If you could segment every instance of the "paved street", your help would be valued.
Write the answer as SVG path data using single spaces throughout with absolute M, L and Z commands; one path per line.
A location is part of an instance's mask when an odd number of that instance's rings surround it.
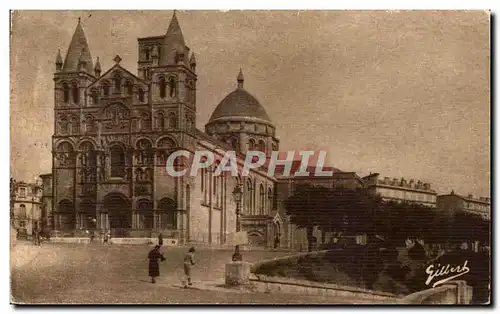
M 149 283 L 147 253 L 152 247 L 120 245 L 111 246 L 75 244 L 64 244 L 58 245 L 46 244 L 39 249 L 36 257 L 28 263 L 12 271 L 12 294 L 16 302 L 37 303 L 148 303 L 152 304 L 165 303 L 279 303 L 283 304 L 298 303 L 354 303 L 350 300 L 333 300 L 319 296 L 303 296 L 280 294 L 252 293 L 236 293 L 221 291 L 189 290 L 173 287 L 179 285 L 182 277 L 182 257 L 187 248 L 163 248 L 166 259 L 160 266 L 161 277 L 155 285 Z M 193 274 L 195 282 L 219 280 L 223 278 L 224 263 L 231 259 L 232 251 L 200 249 L 196 254 L 197 264 Z M 250 262 L 288 254 L 284 252 L 251 251 L 244 253 L 244 259 Z

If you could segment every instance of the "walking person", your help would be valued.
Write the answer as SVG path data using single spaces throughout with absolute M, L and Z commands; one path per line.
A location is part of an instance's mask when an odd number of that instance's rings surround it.
M 149 262 L 149 276 L 152 278 L 151 281 L 153 284 L 156 283 L 156 277 L 159 277 L 160 274 L 159 269 L 159 261 L 157 260 L 165 261 L 163 254 L 159 251 L 160 247 L 161 246 L 157 245 L 149 252 L 148 256 Z
M 195 264 L 194 255 L 195 251 L 195 247 L 191 247 L 184 257 L 184 273 L 187 280 L 187 283 L 185 280 L 184 284 L 184 288 L 188 288 L 188 286 L 192 286 L 191 276 L 191 272 L 192 268 Z
M 104 245 L 108 245 L 108 232 L 106 231 L 104 231 L 103 238 L 103 243 Z
M 161 246 L 163 245 L 163 235 L 160 233 L 158 237 L 158 245 Z

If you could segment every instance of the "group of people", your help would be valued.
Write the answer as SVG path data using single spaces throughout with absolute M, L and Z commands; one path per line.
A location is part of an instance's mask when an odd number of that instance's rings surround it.
M 32 238 L 34 245 L 40 246 L 42 241 L 42 230 L 37 229 L 33 229 L 32 232 Z
M 158 244 L 148 253 L 149 267 L 149 275 L 151 278 L 151 283 L 156 283 L 156 277 L 160 277 L 159 265 L 160 261 L 162 262 L 166 260 L 165 256 L 160 251 L 160 249 L 163 244 L 163 236 L 160 234 L 158 238 Z M 195 247 L 190 247 L 188 251 L 185 255 L 183 261 L 184 274 L 185 278 L 184 283 L 184 288 L 192 287 L 191 273 L 192 275 L 192 269 L 195 264 L 195 257 L 194 259 Z
M 106 245 L 111 244 L 111 233 L 108 229 L 108 231 L 105 230 L 105 231 L 99 233 L 99 243 L 104 244 Z M 96 235 L 96 233 L 97 232 L 93 231 L 86 230 L 86 232 L 89 236 L 90 243 L 94 243 Z

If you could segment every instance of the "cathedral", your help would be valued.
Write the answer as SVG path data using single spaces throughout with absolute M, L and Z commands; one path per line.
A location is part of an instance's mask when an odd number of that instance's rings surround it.
M 225 244 L 228 236 L 236 230 L 236 204 L 232 194 L 237 185 L 242 188 L 241 213 L 241 229 L 247 232 L 250 245 L 290 247 L 297 242 L 294 227 L 288 224 L 280 201 L 292 192 L 293 180 L 268 175 L 265 171 L 254 169 L 246 177 L 216 176 L 212 168 L 201 169 L 197 176 L 172 177 L 167 173 L 166 162 L 169 155 L 177 150 L 198 151 L 211 151 L 220 158 L 223 151 L 234 150 L 240 153 L 238 163 L 243 163 L 245 151 L 259 150 L 267 154 L 280 149 L 276 129 L 264 108 L 254 96 L 245 90 L 242 70 L 235 79 L 235 89 L 222 100 L 211 115 L 204 132 L 196 128 L 196 57 L 186 44 L 175 12 L 165 34 L 138 39 L 138 63 L 137 76 L 120 65 L 121 58 L 117 55 L 111 68 L 103 72 L 98 58 L 93 59 L 81 22 L 77 25 L 64 60 L 59 52 L 56 59 L 54 78 L 55 88 L 52 185 L 53 207 L 49 218 L 51 230 L 58 236 L 84 236 L 86 230 L 109 230 L 114 238 L 130 238 L 153 237 L 160 233 L 166 238 L 182 243 Z M 335 180 L 361 186 L 362 180 L 354 174 L 335 170 Z

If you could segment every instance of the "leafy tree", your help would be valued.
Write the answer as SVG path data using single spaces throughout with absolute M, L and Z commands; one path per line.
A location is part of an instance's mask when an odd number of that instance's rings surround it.
M 298 226 L 297 227 L 306 229 L 308 244 L 308 250 L 312 252 L 313 234 L 313 230 L 315 226 L 319 225 L 322 219 L 329 219 L 329 214 L 331 213 L 330 194 L 330 190 L 327 188 L 319 186 L 315 186 L 307 184 L 297 186 L 292 196 L 284 201 L 284 206 L 287 213 L 290 217 L 292 223 Z

